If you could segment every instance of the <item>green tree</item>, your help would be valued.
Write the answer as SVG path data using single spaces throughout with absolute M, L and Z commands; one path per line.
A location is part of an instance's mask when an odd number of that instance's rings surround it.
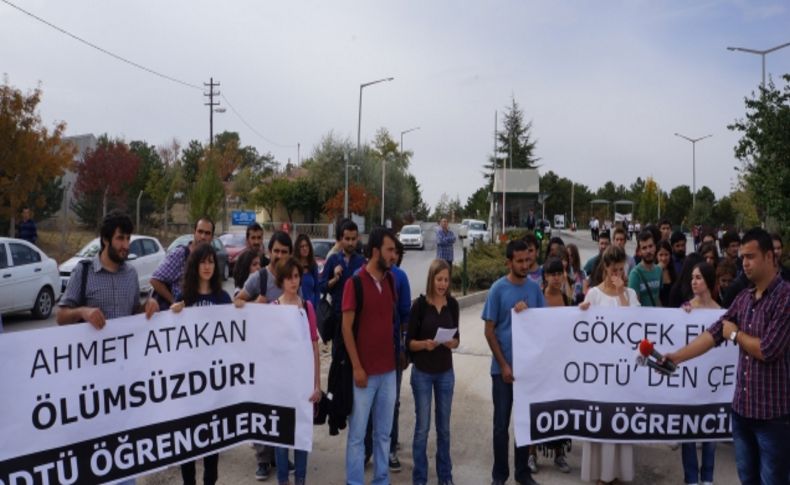
M 497 148 L 496 153 L 492 155 L 484 166 L 484 174 L 488 182 L 487 186 L 490 192 L 493 186 L 494 170 L 505 167 L 517 169 L 538 168 L 537 163 L 540 159 L 535 155 L 536 142 L 532 137 L 532 121 L 526 122 L 524 112 L 514 98 L 511 98 L 511 105 L 506 108 L 502 122 L 503 128 L 497 132 Z
M 320 197 L 320 189 L 314 182 L 305 177 L 300 177 L 294 181 L 295 192 L 299 194 L 296 209 L 300 211 L 304 218 L 305 222 L 310 223 L 315 223 L 320 216 L 323 210 L 323 201 Z
M 638 220 L 642 222 L 642 227 L 646 226 L 649 221 L 656 221 L 658 211 L 658 205 L 661 201 L 661 208 L 665 210 L 665 203 L 663 200 L 659 200 L 660 195 L 658 185 L 652 177 L 648 177 L 645 182 L 645 186 L 639 202 Z
M 302 166 L 309 173 L 308 178 L 319 187 L 321 199 L 327 201 L 335 196 L 338 191 L 344 190 L 345 184 L 345 160 L 354 151 L 354 146 L 349 138 L 342 139 L 336 136 L 332 131 L 325 135 L 314 149 L 311 157 L 304 160 Z M 349 169 L 349 183 L 354 183 L 359 170 L 355 167 Z M 355 164 L 354 159 L 349 162 Z
M 282 190 L 280 188 L 283 182 L 283 179 L 272 177 L 262 182 L 254 192 L 253 199 L 257 206 L 261 207 L 268 213 L 270 221 L 274 221 L 276 208 L 281 201 Z
M 687 220 L 692 207 L 692 194 L 689 185 L 680 185 L 671 190 L 667 201 L 666 212 L 662 211 L 662 218 L 667 218 L 675 225 L 679 225 Z
M 207 151 L 205 156 L 200 162 L 197 180 L 189 195 L 189 210 L 190 220 L 197 220 L 203 216 L 207 216 L 215 221 L 219 220 L 225 196 L 225 192 L 219 172 L 216 152 Z
M 146 189 L 152 179 L 161 176 L 164 166 L 156 147 L 143 141 L 133 141 L 129 143 L 129 148 L 131 152 L 137 155 L 140 160 L 140 164 L 134 180 L 130 186 L 128 192 L 129 200 L 127 204 L 131 213 L 136 210 L 137 197 L 143 192 L 140 202 L 140 221 L 148 221 L 150 215 L 154 213 L 156 209 L 156 204 L 151 194 Z M 132 213 L 133 219 L 136 215 Z
M 412 199 L 414 203 L 412 215 L 415 220 L 423 221 L 427 220 L 430 214 L 430 209 L 422 197 L 422 191 L 420 186 L 413 174 L 408 174 L 408 182 L 412 195 Z
M 757 209 L 758 217 L 770 217 L 776 219 L 780 227 L 787 227 L 790 222 L 790 147 L 790 74 L 785 74 L 782 78 L 786 84 L 781 89 L 777 88 L 772 80 L 759 94 L 745 99 L 746 112 L 745 118 L 737 120 L 727 128 L 741 133 L 741 138 L 735 148 L 735 155 L 741 162 L 740 170 L 745 189 L 749 190 Z
M 196 181 L 200 167 L 200 163 L 204 156 L 206 150 L 198 140 L 191 140 L 181 154 L 181 161 L 183 169 L 183 177 L 187 188 L 192 187 Z
M 721 198 L 713 207 L 712 221 L 712 225 L 716 226 L 725 225 L 730 225 L 734 223 L 736 219 L 736 215 L 731 196 L 728 195 Z
M 294 219 L 293 214 L 301 208 L 301 195 L 299 191 L 300 187 L 296 180 L 280 179 L 276 186 L 278 193 L 278 198 L 286 212 L 289 222 L 293 223 Z
M 54 180 L 62 176 L 66 169 L 72 163 L 75 152 L 74 146 L 62 139 L 66 123 L 57 123 L 52 130 L 47 129 L 42 123 L 38 108 L 42 98 L 42 91 L 40 87 L 26 93 L 10 85 L 7 76 L 0 87 L 0 219 L 3 223 L 0 232 L 12 228 L 14 218 L 24 206 L 30 206 L 39 219 L 47 212 L 51 212 L 54 207 L 51 198 L 57 195 L 59 183 Z
M 490 210 L 490 203 L 488 199 L 490 192 L 486 186 L 477 189 L 467 200 L 463 210 L 463 214 L 465 217 L 484 220 L 487 220 Z

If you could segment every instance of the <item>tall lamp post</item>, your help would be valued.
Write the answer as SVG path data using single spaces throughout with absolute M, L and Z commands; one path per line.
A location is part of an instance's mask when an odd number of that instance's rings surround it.
M 400 136 L 400 150 L 402 154 L 405 151 L 403 145 L 403 135 L 417 130 L 421 130 L 419 126 L 417 126 L 404 131 L 401 131 Z
M 790 42 L 767 49 L 763 50 L 739 47 L 727 47 L 727 50 L 732 51 L 744 52 L 761 56 L 762 60 L 762 81 L 761 85 L 764 90 L 765 86 L 766 70 L 766 65 L 765 58 L 767 54 L 771 53 L 786 47 L 790 46 Z
M 360 154 L 361 142 L 361 126 L 362 104 L 362 96 L 364 88 L 378 83 L 387 82 L 394 80 L 394 77 L 388 77 L 365 83 L 360 85 L 359 97 L 358 120 L 357 147 L 356 153 L 358 158 Z M 344 217 L 349 217 L 348 208 L 348 195 L 349 197 L 348 188 L 348 160 L 346 160 L 345 175 L 344 206 Z
M 692 159 L 693 166 L 692 164 L 693 176 L 692 181 L 693 185 L 692 190 L 692 208 L 696 207 L 695 206 L 696 200 L 696 172 L 695 149 L 696 143 L 702 140 L 714 136 L 711 134 L 697 138 L 691 138 L 681 134 L 675 132 L 675 135 L 688 141 L 692 143 L 693 161 Z

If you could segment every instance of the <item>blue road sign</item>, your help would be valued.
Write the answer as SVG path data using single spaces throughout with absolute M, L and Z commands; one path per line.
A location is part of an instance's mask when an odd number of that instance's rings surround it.
M 247 226 L 255 221 L 255 211 L 232 211 L 231 215 L 232 217 L 232 225 L 236 225 Z

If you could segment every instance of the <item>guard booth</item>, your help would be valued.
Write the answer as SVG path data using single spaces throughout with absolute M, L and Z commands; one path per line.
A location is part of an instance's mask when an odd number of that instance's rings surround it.
M 492 217 L 491 226 L 497 228 L 496 232 L 501 234 L 509 228 L 523 227 L 530 209 L 534 210 L 535 218 L 540 218 L 538 199 L 540 191 L 540 182 L 538 169 L 496 169 L 494 173 L 493 195 L 491 203 L 492 207 Z

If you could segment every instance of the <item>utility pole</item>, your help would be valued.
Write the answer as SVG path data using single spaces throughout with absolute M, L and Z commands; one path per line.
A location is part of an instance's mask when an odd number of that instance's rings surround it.
M 220 105 L 218 99 L 215 103 L 214 97 L 220 95 L 221 93 L 219 90 L 215 91 L 214 88 L 220 86 L 220 82 L 214 83 L 212 76 L 209 83 L 202 83 L 208 88 L 208 92 L 203 94 L 205 97 L 209 98 L 209 102 L 203 104 L 209 107 L 210 117 L 209 115 L 210 135 L 209 142 L 210 148 L 213 148 L 213 115 L 215 107 Z

